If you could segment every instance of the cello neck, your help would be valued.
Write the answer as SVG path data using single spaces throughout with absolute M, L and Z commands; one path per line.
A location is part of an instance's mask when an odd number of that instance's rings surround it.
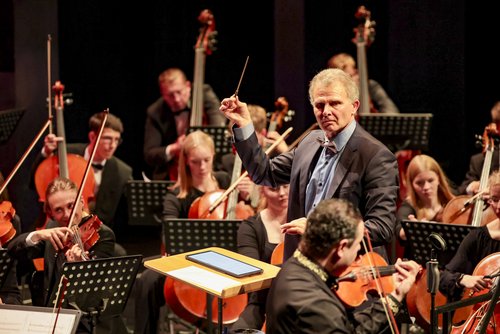
M 203 47 L 199 47 L 195 49 L 195 58 L 194 77 L 193 81 L 192 104 L 190 122 L 190 127 L 197 126 L 202 126 L 203 110 L 203 92 L 205 60 L 205 52 Z
M 493 154 L 494 148 L 493 140 L 487 140 L 485 150 L 485 156 L 480 178 L 480 183 L 478 193 L 482 193 L 486 190 L 487 186 L 488 178 L 490 173 Z M 471 226 L 481 226 L 482 219 L 484 208 L 484 202 L 482 196 L 478 196 L 475 200 L 473 211 Z
M 60 177 L 69 178 L 69 174 L 67 158 L 66 142 L 66 138 L 64 124 L 64 112 L 63 105 L 64 107 L 63 94 L 64 87 L 60 81 L 56 81 L 55 85 L 53 86 L 53 90 L 55 93 L 54 101 L 56 112 L 56 118 L 57 136 L 64 139 L 58 143 L 59 174 Z

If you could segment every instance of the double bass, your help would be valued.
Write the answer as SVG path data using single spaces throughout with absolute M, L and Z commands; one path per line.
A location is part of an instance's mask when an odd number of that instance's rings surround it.
M 77 184 L 81 183 L 87 165 L 87 161 L 83 157 L 76 154 L 68 154 L 66 148 L 64 122 L 64 100 L 63 96 L 64 86 L 60 81 L 56 81 L 53 88 L 55 94 L 54 103 L 56 111 L 56 118 L 57 136 L 64 139 L 58 143 L 57 155 L 52 155 L 43 160 L 37 167 L 34 178 L 36 188 L 40 202 L 45 202 L 45 191 L 49 183 L 55 178 L 59 176 L 68 178 Z M 83 194 L 85 206 L 94 198 L 94 193 L 95 183 L 93 170 L 89 171 L 88 182 L 84 185 Z

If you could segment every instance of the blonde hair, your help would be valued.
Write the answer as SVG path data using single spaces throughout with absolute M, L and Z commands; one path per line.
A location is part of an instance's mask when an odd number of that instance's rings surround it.
M 500 185 L 500 170 L 496 170 L 489 176 L 488 181 L 488 185 L 490 189 L 494 186 Z
M 47 187 L 45 193 L 44 212 L 47 213 L 50 217 L 51 213 L 51 209 L 49 203 L 49 197 L 55 193 L 62 191 L 75 191 L 75 193 L 78 193 L 78 188 L 76 184 L 71 180 L 67 178 L 61 177 L 57 177 L 50 182 Z
M 184 142 L 179 156 L 178 167 L 178 180 L 171 189 L 179 188 L 178 198 L 185 198 L 193 186 L 193 181 L 191 172 L 186 162 L 191 150 L 197 147 L 201 147 L 207 149 L 212 155 L 212 157 L 215 156 L 215 145 L 212 137 L 201 130 L 197 130 L 187 135 Z
M 447 177 L 441 167 L 436 160 L 427 155 L 421 154 L 414 157 L 410 162 L 407 168 L 406 179 L 408 201 L 416 211 L 417 215 L 416 219 L 422 219 L 425 215 L 425 209 L 422 202 L 418 197 L 413 188 L 413 181 L 421 172 L 431 171 L 435 172 L 438 177 L 439 184 L 438 187 L 438 200 L 443 207 L 452 199 L 455 197 L 451 191 Z

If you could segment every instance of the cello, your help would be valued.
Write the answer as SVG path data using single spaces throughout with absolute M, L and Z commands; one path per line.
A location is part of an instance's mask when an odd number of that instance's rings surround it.
M 495 147 L 495 143 L 499 135 L 495 123 L 491 123 L 485 128 L 482 139 L 483 145 L 484 160 L 481 172 L 479 189 L 476 195 L 472 196 L 464 195 L 458 196 L 447 204 L 443 211 L 443 221 L 447 223 L 468 225 L 477 226 L 483 226 L 496 218 L 496 215 L 490 207 L 485 207 L 482 195 L 487 189 L 487 184 L 490 173 L 493 154 Z
M 452 320 L 454 324 L 463 323 L 460 325 L 453 325 L 450 333 L 455 334 L 475 333 L 479 332 L 480 328 L 479 325 L 484 326 L 482 319 L 487 313 L 488 309 L 492 307 L 489 300 L 487 301 L 470 306 L 463 307 L 456 310 Z M 472 274 L 474 276 L 488 275 L 492 276 L 499 273 L 500 263 L 500 253 L 497 252 L 489 255 L 482 259 L 476 266 Z M 492 334 L 500 333 L 500 305 L 497 300 L 494 306 L 493 314 L 486 325 L 486 329 L 484 333 Z M 469 298 L 482 295 L 489 291 L 485 289 L 475 293 L 470 289 L 464 289 L 463 295 L 463 299 Z M 498 287 L 498 276 L 494 280 L 494 286 Z

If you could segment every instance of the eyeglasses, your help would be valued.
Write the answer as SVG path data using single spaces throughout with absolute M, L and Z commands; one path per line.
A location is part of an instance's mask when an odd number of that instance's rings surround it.
M 102 136 L 100 139 L 101 142 L 105 144 L 109 144 L 114 143 L 117 145 L 120 145 L 123 141 L 122 137 L 118 138 L 107 136 Z

